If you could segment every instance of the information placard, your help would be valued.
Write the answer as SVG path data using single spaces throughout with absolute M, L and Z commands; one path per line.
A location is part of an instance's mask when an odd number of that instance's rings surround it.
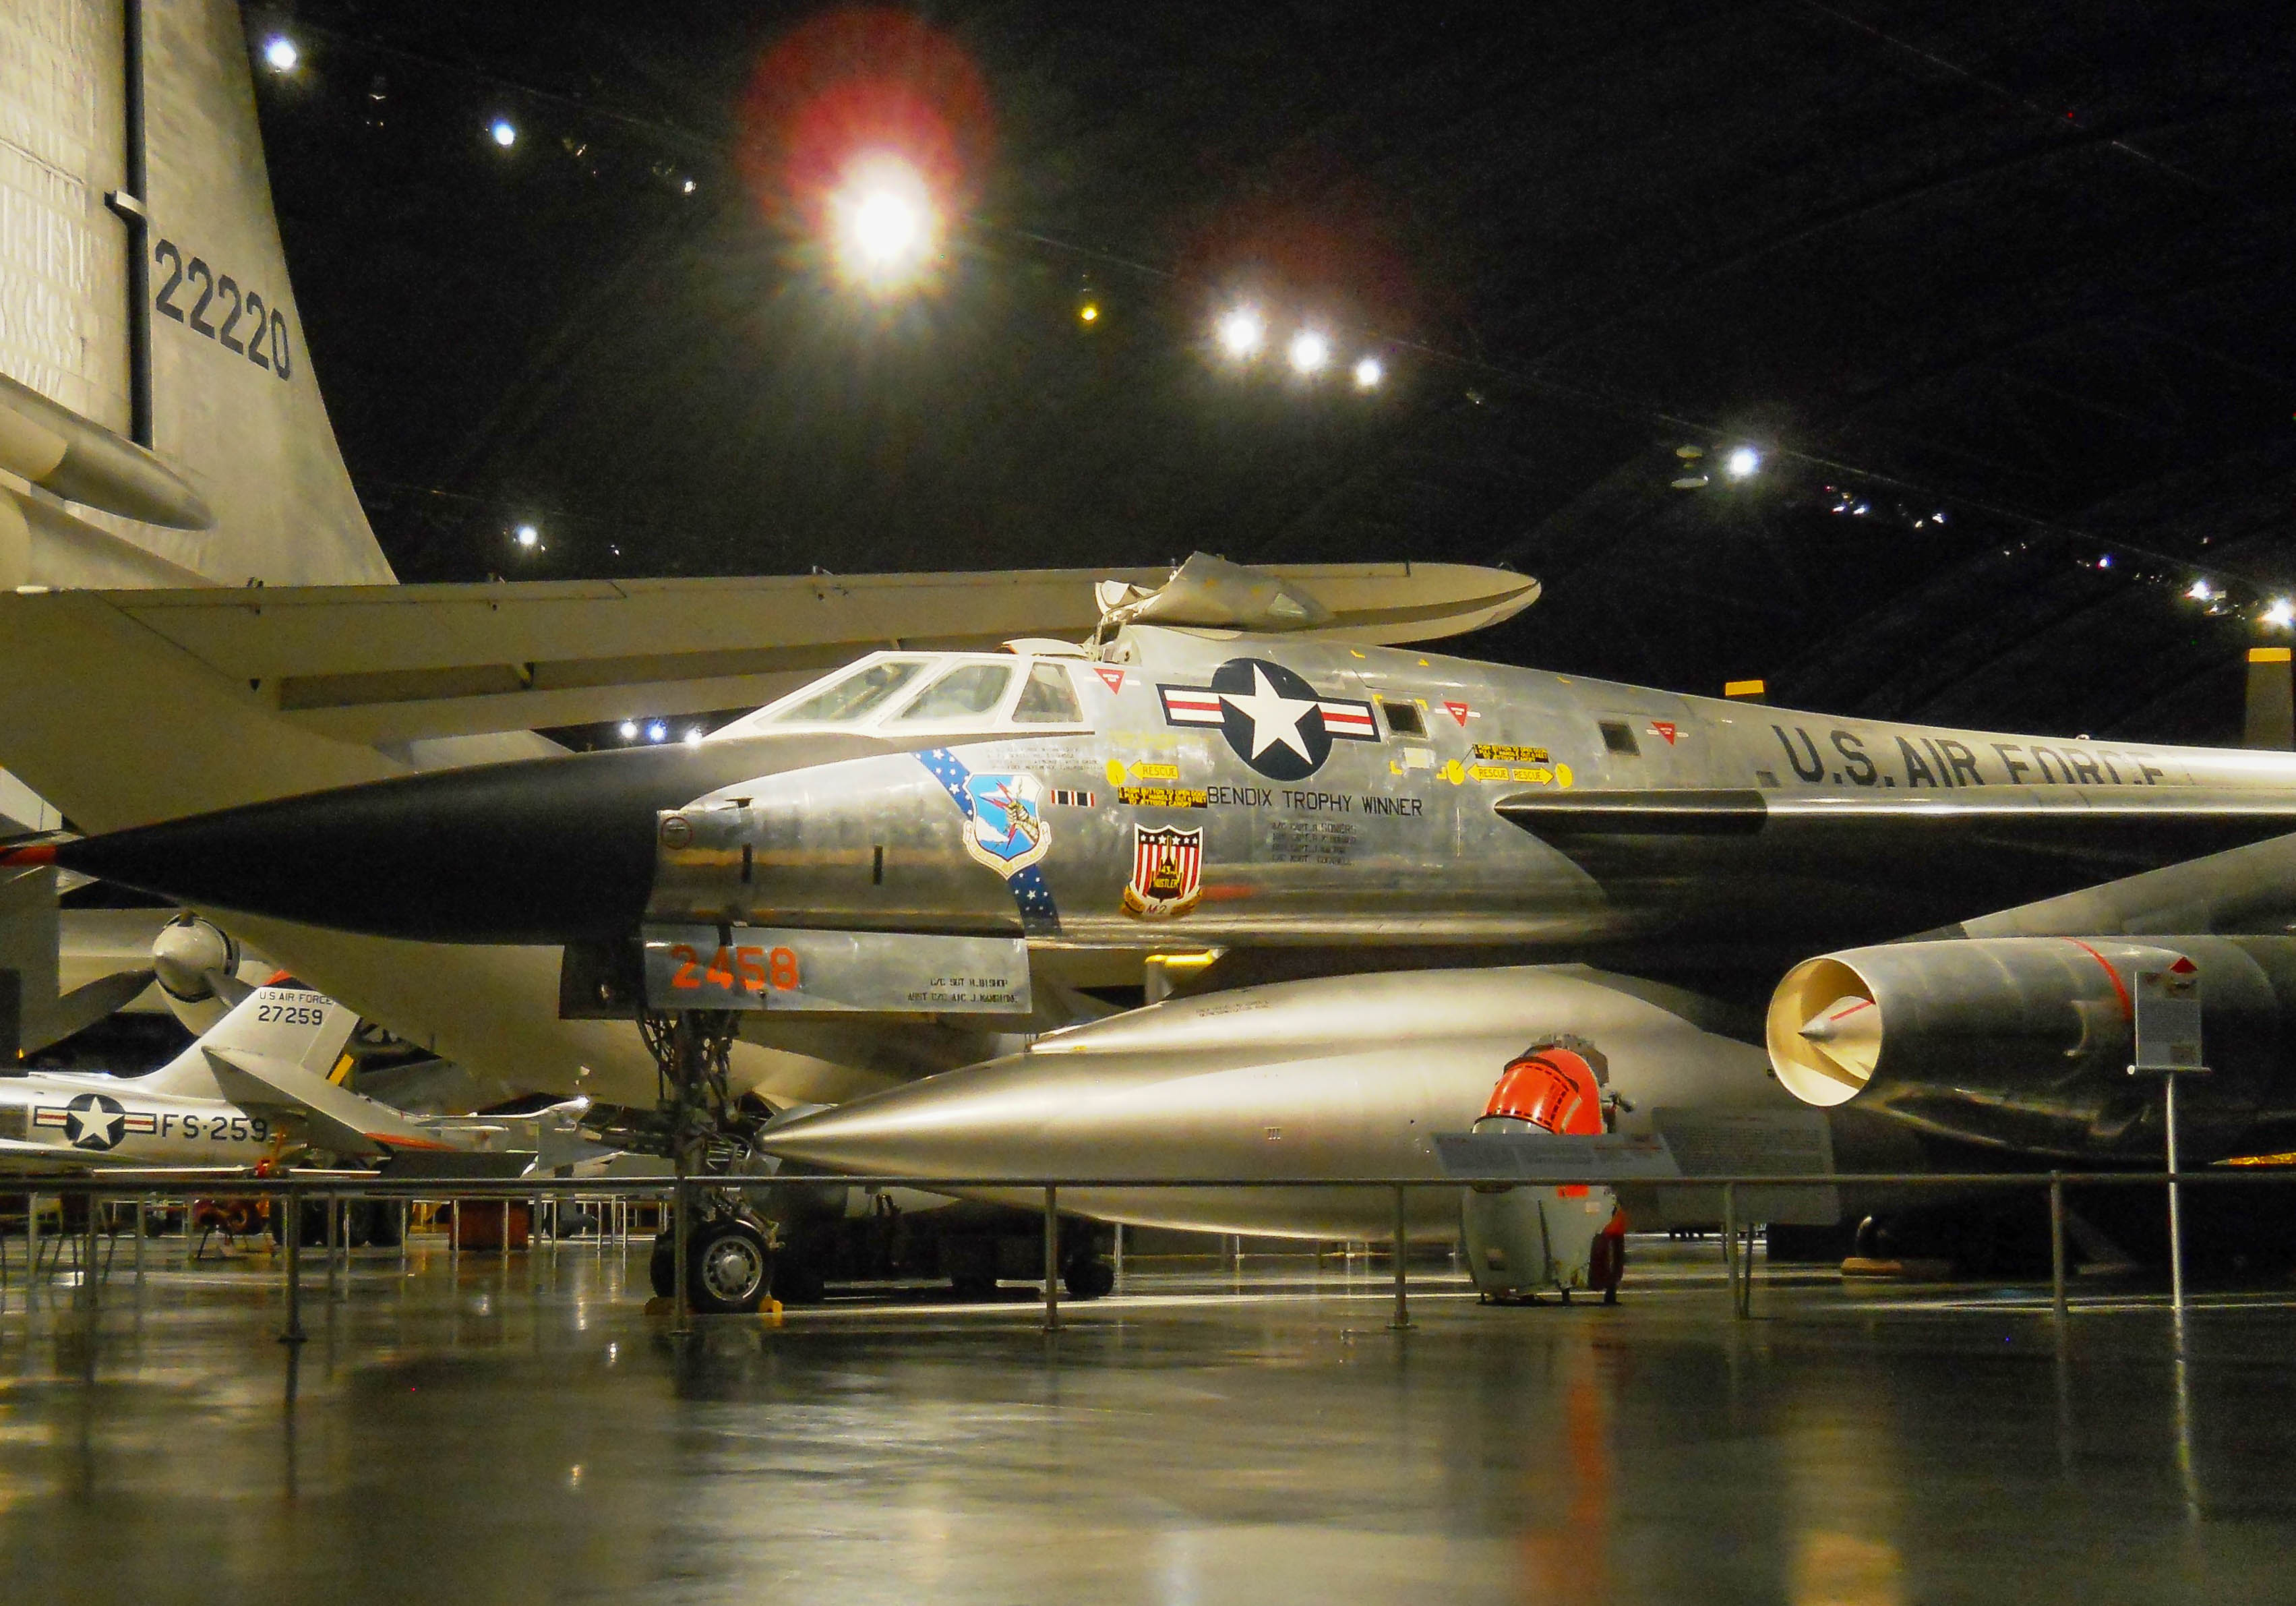
M 649 927 L 643 933 L 646 1000 L 656 1010 L 787 1010 L 856 1012 L 1023 1014 L 1031 1009 L 1029 957 L 1024 939 L 732 926 L 681 925 Z

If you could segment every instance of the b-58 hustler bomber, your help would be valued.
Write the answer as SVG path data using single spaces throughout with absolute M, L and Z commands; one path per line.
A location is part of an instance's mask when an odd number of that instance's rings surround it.
M 1322 610 L 1299 587 L 1198 557 L 1157 594 L 1115 595 L 1089 643 L 1018 641 L 1001 652 L 876 651 L 678 750 L 621 751 L 488 766 L 314 793 L 64 844 L 59 863 L 206 908 L 421 941 L 568 944 L 563 1011 L 653 1018 L 666 1062 L 708 1069 L 712 1032 L 818 1052 L 976 1029 L 987 1059 L 832 1108 L 742 1127 L 719 1087 L 709 1099 L 742 1143 L 807 1167 L 935 1177 L 1434 1176 L 1512 1066 L 1565 1045 L 1578 1125 L 1658 1138 L 1681 1172 L 1910 1170 L 2032 1158 L 2093 1165 L 2157 1156 L 2156 1089 L 2128 1078 L 2130 978 L 2163 953 L 2191 953 L 2228 1028 L 2218 1077 L 2187 1102 L 2194 1143 L 2215 1158 L 2296 1141 L 2296 1088 L 2271 1033 L 2296 996 L 2296 946 L 2269 914 L 2213 920 L 2178 875 L 2218 886 L 2226 862 L 2296 829 L 2296 757 L 1949 730 L 1773 709 L 1365 643 L 1317 627 Z M 1386 1231 L 1388 1201 L 1360 1190 L 1077 1189 L 1063 1202 L 1113 1219 L 1321 1237 Z M 1184 995 L 1104 1018 L 1080 990 L 1139 977 L 1146 961 Z M 1772 1202 L 1776 1219 L 1827 1219 L 1879 1200 L 1856 1190 Z M 1713 1212 L 1713 1201 L 1623 1188 L 1639 1220 Z M 1411 1231 L 1455 1228 L 1458 1196 L 1423 1189 Z M 1789 981 L 1765 1036 L 1760 1005 L 1791 968 Z

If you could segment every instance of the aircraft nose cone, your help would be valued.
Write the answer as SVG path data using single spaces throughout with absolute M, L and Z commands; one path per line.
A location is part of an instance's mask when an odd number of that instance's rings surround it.
M 758 1149 L 789 1161 L 847 1174 L 956 1176 L 1024 1176 L 1077 1162 L 1081 1158 L 1073 1143 L 1049 1144 L 1047 1126 L 1063 1101 L 1051 1085 L 1032 1086 L 1004 1066 L 991 1065 L 952 1072 L 769 1126 L 756 1140 Z
M 187 903 L 382 937 L 445 942 L 538 943 L 621 937 L 641 922 L 653 872 L 656 812 L 705 791 L 689 774 L 592 768 L 572 757 L 439 772 L 279 799 L 86 839 L 59 848 L 55 860 L 67 868 Z

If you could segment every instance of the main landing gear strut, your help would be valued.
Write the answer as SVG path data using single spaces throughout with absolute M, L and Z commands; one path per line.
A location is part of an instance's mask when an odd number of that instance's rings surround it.
M 658 1067 L 660 1108 L 678 1181 L 671 1222 L 657 1240 L 649 1268 L 655 1294 L 676 1299 L 676 1324 L 683 1329 L 690 1314 L 738 1314 L 755 1311 L 771 1291 L 776 1241 L 773 1228 L 750 1210 L 738 1188 L 698 1185 L 693 1178 L 724 1174 L 747 1151 L 739 1136 L 742 1122 L 729 1106 L 726 1075 L 736 1017 L 732 1012 L 686 1010 L 640 1016 L 640 1032 Z

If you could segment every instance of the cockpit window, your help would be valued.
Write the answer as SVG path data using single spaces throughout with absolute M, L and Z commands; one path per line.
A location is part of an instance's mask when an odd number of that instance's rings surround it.
M 775 717 L 777 724 L 850 723 L 865 717 L 911 681 L 925 665 L 918 660 L 897 660 L 874 663 Z
M 1010 664 L 971 663 L 953 668 L 915 699 L 898 717 L 897 723 L 973 717 L 989 713 L 1001 699 L 1013 675 Z
M 1037 663 L 1031 669 L 1016 704 L 1013 717 L 1017 724 L 1082 724 L 1083 715 L 1067 671 L 1054 664 Z

